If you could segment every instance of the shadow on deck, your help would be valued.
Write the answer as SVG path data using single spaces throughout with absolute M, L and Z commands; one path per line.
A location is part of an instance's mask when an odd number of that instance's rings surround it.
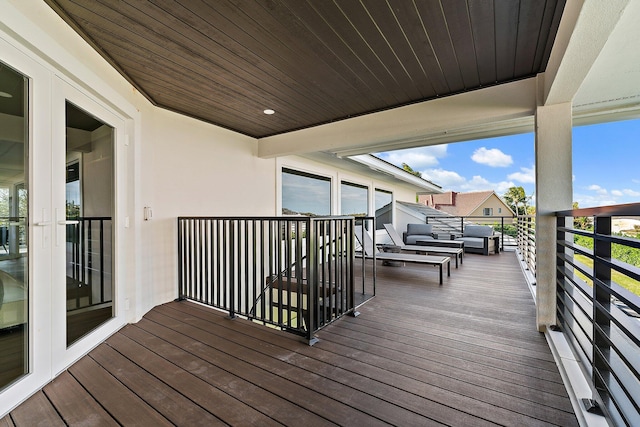
M 488 257 L 472 255 L 439 286 L 436 269 L 418 265 L 378 268 L 377 296 L 359 308 L 360 317 L 341 319 L 318 333 L 320 342 L 311 348 L 294 336 L 238 319 L 231 322 L 221 313 L 187 302 L 175 302 L 154 308 L 141 322 L 125 327 L 0 421 L 0 425 L 31 426 L 38 422 L 53 425 L 216 425 L 386 425 L 515 426 L 578 425 L 544 336 L 536 331 L 534 304 L 513 252 Z

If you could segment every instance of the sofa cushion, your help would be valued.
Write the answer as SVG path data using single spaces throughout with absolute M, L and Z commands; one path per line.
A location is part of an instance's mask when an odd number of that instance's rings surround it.
M 465 248 L 477 248 L 481 249 L 484 248 L 484 239 L 479 237 L 461 237 L 454 239 L 457 241 L 463 241 L 464 243 Z
M 432 224 L 407 224 L 407 236 L 416 235 L 426 236 L 431 235 L 432 231 Z
M 483 237 L 492 236 L 494 231 L 491 226 L 473 225 L 468 225 L 464 227 L 463 237 Z
M 417 244 L 418 241 L 433 240 L 434 240 L 433 236 L 429 235 L 407 235 L 406 238 L 406 244 L 409 245 L 413 245 Z

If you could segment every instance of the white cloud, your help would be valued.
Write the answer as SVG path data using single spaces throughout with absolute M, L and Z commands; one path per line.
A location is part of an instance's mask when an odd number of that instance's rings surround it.
M 626 196 L 633 197 L 640 197 L 640 192 L 630 189 L 624 189 L 622 190 L 613 190 L 612 189 L 611 194 L 617 197 L 622 197 Z
M 481 147 L 474 152 L 471 158 L 474 162 L 487 165 L 493 167 L 506 167 L 512 164 L 513 160 L 511 156 L 504 153 L 498 149 L 488 149 L 485 147 Z
M 574 201 L 578 202 L 580 208 L 592 207 L 614 205 L 620 203 L 607 195 L 603 195 L 583 194 L 574 194 Z
M 634 197 L 640 197 L 640 192 L 633 190 L 629 189 L 625 189 L 621 191 L 624 195 Z
M 587 187 L 587 190 L 591 191 L 591 193 L 585 194 L 575 194 L 574 199 L 578 202 L 580 207 L 589 207 L 613 205 L 623 203 L 631 203 L 635 201 L 629 198 L 635 198 L 640 197 L 640 192 L 630 189 L 617 190 L 619 189 L 608 191 L 599 185 L 594 184 Z
M 595 185 L 590 185 L 588 188 L 588 190 L 593 191 L 600 195 L 604 196 L 608 194 L 608 191 L 604 188 L 598 185 L 597 185 L 593 184 Z
M 511 187 L 516 186 L 512 181 L 491 182 L 485 178 L 476 175 L 470 180 L 461 186 L 461 191 L 482 191 L 493 190 L 499 195 L 503 194 Z
M 446 143 L 441 145 L 430 146 L 418 148 L 379 153 L 375 155 L 399 167 L 404 163 L 408 165 L 414 170 L 418 171 L 424 169 L 436 166 L 439 164 L 439 159 L 447 156 L 447 147 Z
M 516 185 L 511 181 L 492 182 L 483 177 L 478 175 L 474 176 L 470 179 L 465 178 L 456 172 L 442 169 L 430 169 L 423 172 L 423 178 L 430 180 L 442 187 L 444 191 L 455 191 L 464 192 L 494 190 L 499 195 L 503 194 L 511 187 Z
M 510 174 L 507 177 L 508 179 L 523 183 L 535 183 L 535 172 L 534 168 L 521 167 L 521 171 Z
M 440 169 L 430 169 L 422 172 L 423 174 L 423 178 L 427 179 L 433 182 L 438 185 L 442 186 L 442 188 L 446 190 L 456 188 L 461 185 L 465 183 L 466 179 L 457 173 L 457 172 Z

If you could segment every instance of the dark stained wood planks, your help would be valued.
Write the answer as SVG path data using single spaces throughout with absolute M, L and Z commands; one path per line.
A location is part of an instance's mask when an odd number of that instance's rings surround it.
M 91 3 L 71 0 L 44 0 L 151 101 L 162 107 L 255 137 L 269 136 L 497 84 L 534 76 L 545 69 L 565 1 L 561 0 L 402 0 L 322 1 L 300 0 L 230 0 L 204 1 L 155 0 L 148 2 L 129 0 L 96 0 Z M 278 114 L 268 117 L 261 112 L 266 108 L 274 108 Z
M 0 427 L 30 425 L 39 420 L 62 425 L 95 416 L 96 424 L 111 425 L 115 422 L 128 425 L 134 421 L 181 425 L 475 425 L 577 426 L 577 421 L 546 341 L 536 330 L 533 301 L 513 253 L 494 256 L 469 255 L 444 287 L 424 281 L 424 269 L 420 266 L 378 267 L 377 297 L 360 307 L 360 317 L 340 319 L 318 333 L 320 341 L 311 348 L 295 336 L 240 319 L 228 320 L 223 313 L 189 302 L 175 302 L 154 308 L 141 322 L 123 328 L 1 421 Z

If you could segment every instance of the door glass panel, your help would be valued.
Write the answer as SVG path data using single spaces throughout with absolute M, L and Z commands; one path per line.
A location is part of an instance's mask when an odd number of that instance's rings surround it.
M 67 347 L 74 342 L 114 316 L 113 300 L 114 294 L 113 271 L 113 207 L 114 193 L 113 189 L 114 175 L 114 129 L 67 101 L 66 108 L 66 262 Z
M 27 198 L 28 186 L 26 169 L 28 156 L 27 107 L 26 99 L 27 81 L 24 76 L 0 63 L 0 390 L 28 372 L 28 238 L 27 234 L 28 202 Z

